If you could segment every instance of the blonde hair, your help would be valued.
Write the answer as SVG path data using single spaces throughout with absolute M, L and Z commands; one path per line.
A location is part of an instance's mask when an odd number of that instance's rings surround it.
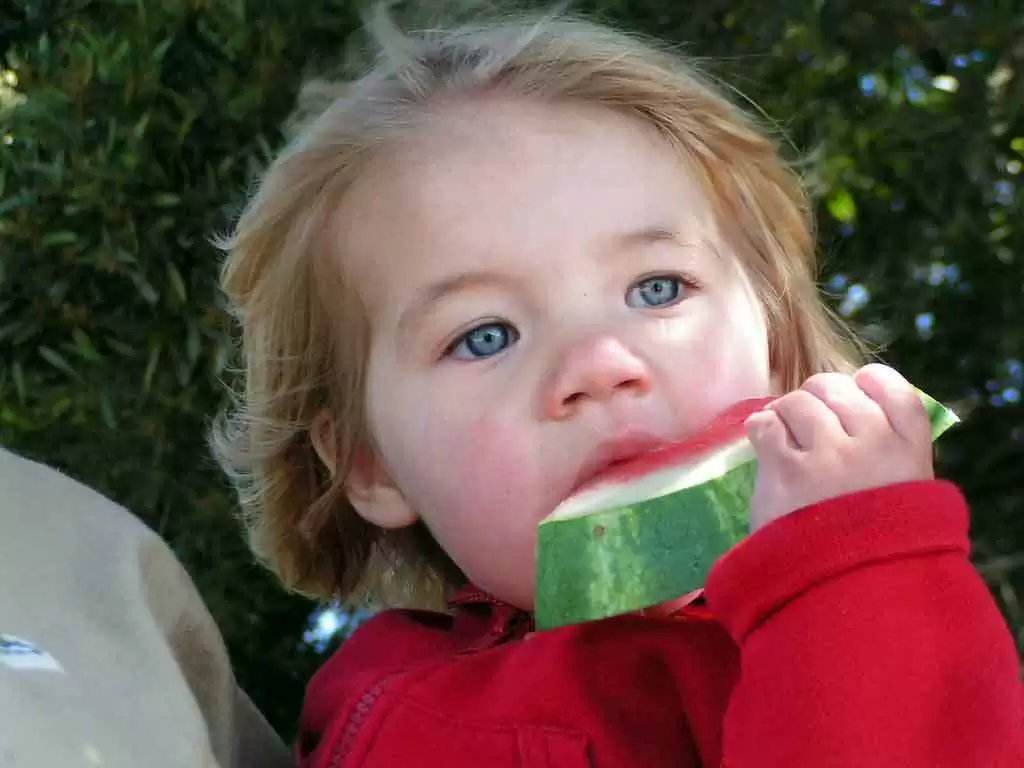
M 767 313 L 772 363 L 785 388 L 794 388 L 816 371 L 849 370 L 862 356 L 856 340 L 826 308 L 815 282 L 815 241 L 811 208 L 797 174 L 784 163 L 770 134 L 721 94 L 689 61 L 652 42 L 567 14 L 523 15 L 403 33 L 380 7 L 369 26 L 377 45 L 373 65 L 353 82 L 318 80 L 305 86 L 291 127 L 295 136 L 267 170 L 223 248 L 222 286 L 241 328 L 245 366 L 242 388 L 210 434 L 215 455 L 237 488 L 255 553 L 293 590 L 321 598 L 367 599 L 383 605 L 437 606 L 464 577 L 421 525 L 399 531 L 376 529 L 357 515 L 348 502 L 342 483 L 358 449 L 373 445 L 365 420 L 364 370 L 368 346 L 368 323 L 355 291 L 335 264 L 326 236 L 329 218 L 368 159 L 408 132 L 440 99 L 497 92 L 538 99 L 595 104 L 636 116 L 657 128 L 703 185 L 729 240 L 752 279 Z M 325 472 L 309 438 L 315 416 L 326 408 L 335 424 L 336 473 Z

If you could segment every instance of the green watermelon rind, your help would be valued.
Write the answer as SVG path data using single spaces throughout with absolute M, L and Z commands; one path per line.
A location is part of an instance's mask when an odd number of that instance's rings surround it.
M 756 476 L 757 462 L 752 459 L 701 485 L 636 504 L 576 517 L 546 520 L 538 527 L 536 623 L 538 629 L 550 629 L 633 612 L 671 600 L 701 587 L 713 563 L 749 533 L 747 514 Z M 932 424 L 933 439 L 937 439 L 959 420 L 954 412 L 923 392 L 918 391 Z

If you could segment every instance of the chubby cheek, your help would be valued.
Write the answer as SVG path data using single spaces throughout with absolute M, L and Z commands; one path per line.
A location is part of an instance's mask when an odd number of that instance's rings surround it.
M 544 485 L 540 459 L 523 419 L 483 416 L 458 424 L 436 424 L 438 452 L 452 468 L 434 476 L 429 508 L 423 510 L 423 516 L 439 542 L 474 583 L 502 599 L 525 608 L 532 597 L 536 529 Z
M 537 444 L 529 423 L 522 413 L 493 411 L 494 402 L 485 403 L 485 413 L 473 407 L 480 397 L 455 397 L 423 388 L 415 403 L 402 397 L 391 400 L 391 408 L 378 411 L 388 425 L 380 424 L 381 448 L 397 485 L 445 550 L 473 582 L 502 599 L 521 605 L 532 596 L 534 551 L 537 521 L 548 511 L 542 509 L 546 499 L 543 459 L 537 455 Z M 411 407 L 395 407 L 403 402 Z
M 738 400 L 768 394 L 771 382 L 767 334 L 756 318 L 750 317 L 745 323 L 741 316 L 721 326 L 708 336 L 709 346 L 710 366 L 716 381 L 722 382 L 720 394 L 728 401 L 725 405 L 730 405 Z
M 432 474 L 438 482 L 436 490 L 444 495 L 448 505 L 460 508 L 482 506 L 502 509 L 521 496 L 535 474 L 537 461 L 523 421 L 487 415 L 477 416 L 445 413 L 438 409 L 426 419 L 424 434 L 435 436 L 431 441 L 432 460 L 444 462 L 445 468 Z
M 670 357 L 677 369 L 666 371 L 664 377 L 666 388 L 670 393 L 669 400 L 679 412 L 677 416 L 685 432 L 697 428 L 739 400 L 771 394 L 772 387 L 768 355 L 767 332 L 758 310 L 743 303 L 731 302 L 701 314 L 699 323 L 686 329 L 687 333 L 681 334 Z

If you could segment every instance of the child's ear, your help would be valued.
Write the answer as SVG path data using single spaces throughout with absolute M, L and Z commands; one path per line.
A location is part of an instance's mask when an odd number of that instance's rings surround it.
M 372 524 L 385 529 L 395 529 L 407 527 L 420 519 L 407 502 L 404 495 L 391 478 L 373 451 L 360 448 L 357 452 L 344 483 L 348 499 L 359 515 Z
M 336 444 L 332 421 L 327 410 L 322 410 L 315 416 L 310 429 L 310 438 L 319 459 L 333 479 L 336 473 Z
M 352 465 L 344 479 L 346 495 L 358 514 L 372 524 L 382 528 L 393 529 L 406 527 L 418 521 L 418 515 L 413 511 L 372 450 L 359 448 L 353 460 Z M 332 420 L 325 410 L 315 417 L 311 430 L 311 439 L 317 455 L 333 477 L 337 474 L 336 443 Z

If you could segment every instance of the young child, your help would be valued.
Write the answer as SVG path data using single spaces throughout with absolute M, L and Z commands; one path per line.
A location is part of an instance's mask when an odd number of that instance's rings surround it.
M 386 607 L 345 642 L 309 685 L 295 757 L 301 766 L 581 767 L 586 766 L 1024 766 L 1022 694 L 1014 645 L 990 595 L 968 561 L 967 510 L 958 489 L 933 477 L 929 423 L 912 387 L 890 368 L 859 365 L 855 345 L 818 299 L 809 204 L 769 138 L 685 62 L 645 41 L 568 16 L 514 18 L 405 35 L 380 17 L 376 66 L 355 82 L 309 86 L 314 101 L 291 144 L 269 169 L 228 242 L 223 284 L 241 322 L 247 375 L 236 411 L 214 431 L 220 458 L 238 484 L 256 549 L 291 588 L 322 597 L 367 597 Z M 531 625 L 536 525 L 588 477 L 659 445 L 685 438 L 739 399 L 779 395 L 747 424 L 760 464 L 749 538 L 719 560 L 700 596 L 664 610 L 539 633 Z

